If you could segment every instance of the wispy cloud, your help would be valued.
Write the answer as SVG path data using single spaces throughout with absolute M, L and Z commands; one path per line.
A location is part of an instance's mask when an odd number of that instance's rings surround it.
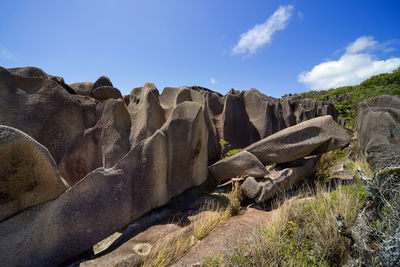
M 255 25 L 254 27 L 247 32 L 241 34 L 240 39 L 236 46 L 232 49 L 232 53 L 235 54 L 249 53 L 252 54 L 256 52 L 260 48 L 264 45 L 271 42 L 273 34 L 278 31 L 282 30 L 286 27 L 288 22 L 292 15 L 293 5 L 288 5 L 286 6 L 281 6 L 276 10 L 272 16 L 271 16 L 262 24 Z
M 400 66 L 400 57 L 392 57 L 385 60 L 379 60 L 374 52 L 375 51 L 380 50 L 384 52 L 389 49 L 386 44 L 382 44 L 375 40 L 373 36 L 362 36 L 357 39 L 346 47 L 344 54 L 337 60 L 330 60 L 314 66 L 312 70 L 303 72 L 298 77 L 298 81 L 304 84 L 314 90 L 333 88 L 348 85 L 355 85 L 372 76 L 380 73 L 391 72 Z
M 1 59 L 10 60 L 16 60 L 16 57 L 14 53 L 13 53 L 5 47 L 0 45 L 0 57 Z
M 215 78 L 211 78 L 210 80 L 211 84 L 217 84 L 217 82 Z
M 297 15 L 300 20 L 303 20 L 304 19 L 304 15 L 300 10 L 299 12 L 298 10 Z

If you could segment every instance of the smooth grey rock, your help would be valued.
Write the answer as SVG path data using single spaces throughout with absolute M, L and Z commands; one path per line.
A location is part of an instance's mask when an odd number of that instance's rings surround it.
M 349 142 L 350 138 L 347 132 L 343 127 L 336 123 L 330 115 L 311 119 L 280 131 L 257 142 L 244 149 L 253 154 L 264 164 L 289 162 L 306 156 L 324 153 L 334 149 L 346 146 Z
M 90 82 L 78 82 L 80 83 L 75 83 L 68 85 L 73 89 L 74 89 L 77 94 L 80 95 L 91 97 L 92 96 L 91 94 L 94 83 Z
M 392 165 L 400 165 L 400 97 L 384 95 L 378 97 L 367 99 L 358 104 L 358 114 L 356 118 L 355 126 L 358 132 L 358 138 L 361 150 L 361 151 L 365 156 L 367 161 L 375 172 L 380 169 Z
M 14 128 L 0 125 L 0 221 L 27 208 L 47 201 L 55 198 L 65 191 L 69 186 L 60 176 L 53 158 L 45 147 L 26 134 Z
M 122 98 L 122 96 L 119 90 L 118 89 L 111 86 L 101 86 L 94 88 L 92 91 L 93 98 L 97 99 L 98 100 L 105 100 L 113 98 L 115 99 Z
M 77 255 L 89 249 L 95 244 L 152 209 L 164 205 L 171 199 L 190 187 L 199 185 L 205 181 L 207 172 L 207 151 L 208 135 L 202 107 L 197 103 L 185 102 L 175 108 L 166 124 L 152 136 L 140 142 L 114 166 L 108 169 L 98 168 L 61 195 L 56 199 L 30 208 L 0 223 L 0 262 L 6 266 L 54 266 L 62 264 L 68 259 Z
M 223 159 L 219 161 L 212 165 L 208 168 L 209 172 L 216 181 L 220 183 L 228 180 L 232 178 L 241 177 L 252 176 L 259 177 L 263 177 L 268 174 L 268 172 L 264 165 L 253 155 L 246 151 L 242 151 L 234 155 Z
M 278 194 L 283 193 L 288 190 L 299 185 L 304 182 L 306 178 L 310 176 L 315 170 L 320 158 L 319 156 L 314 156 L 298 160 L 289 164 L 281 169 L 271 169 L 269 174 L 264 177 L 259 178 L 249 177 L 246 179 L 242 185 L 242 189 L 245 195 L 250 198 L 255 200 L 257 203 L 261 203 L 272 198 Z
M 130 95 L 130 99 L 128 109 L 130 116 L 131 120 L 131 124 L 130 143 L 132 147 L 139 142 L 147 138 L 155 133 L 159 129 L 160 129 L 165 122 L 164 114 L 164 110 L 160 107 L 159 93 L 157 89 L 154 84 L 147 82 L 144 86 L 133 89 Z

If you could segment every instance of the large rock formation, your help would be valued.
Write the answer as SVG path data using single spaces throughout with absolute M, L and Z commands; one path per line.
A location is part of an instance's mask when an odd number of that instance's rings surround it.
M 245 194 L 249 197 L 260 203 L 270 199 L 278 193 L 302 183 L 315 169 L 319 160 L 318 156 L 310 157 L 304 160 L 304 157 L 321 154 L 347 145 L 351 139 L 344 128 L 336 123 L 331 116 L 324 116 L 306 121 L 285 129 L 247 147 L 242 151 L 235 155 L 221 160 L 210 166 L 209 171 L 210 175 L 218 182 L 223 182 L 236 177 L 245 177 L 246 179 L 242 187 Z M 273 168 L 266 169 L 263 165 L 272 163 L 285 163 Z
M 120 159 L 130 149 L 124 148 L 106 148 L 107 144 L 125 144 L 130 136 L 125 133 L 130 129 L 130 119 L 126 120 L 128 113 L 122 101 L 110 100 L 99 102 L 89 97 L 72 94 L 56 81 L 39 69 L 29 67 L 7 70 L 0 67 L 0 124 L 10 126 L 25 132 L 47 148 L 59 167 L 62 175 L 70 184 L 74 184 L 95 168 L 111 165 Z M 120 150 L 119 159 L 114 152 L 110 152 L 113 156 L 110 163 L 106 161 L 111 158 L 102 152 Z M 115 127 L 118 134 L 108 135 L 111 127 Z M 121 117 L 115 117 L 121 114 L 126 114 Z
M 152 136 L 140 142 L 113 167 L 109 169 L 100 168 L 94 171 L 56 199 L 34 207 L 14 216 L 0 224 L 0 261 L 7 266 L 52 266 L 60 264 L 66 260 L 90 248 L 94 244 L 156 207 L 166 204 L 173 197 L 181 193 L 187 188 L 199 185 L 206 179 L 207 169 L 207 152 L 208 136 L 202 107 L 195 103 L 188 102 L 180 104 L 175 108 L 166 124 Z M 181 140 L 185 137 L 186 141 Z
M 27 208 L 47 201 L 55 198 L 67 189 L 68 185 L 60 176 L 57 169 L 54 161 L 47 149 L 30 137 L 17 129 L 5 126 L 0 126 L 0 217 L 0 221 Z
M 232 178 L 246 177 L 248 176 L 263 177 L 269 173 L 263 164 L 252 154 L 246 151 L 242 151 L 232 156 L 225 158 L 221 160 L 210 166 L 208 169 L 211 177 L 219 183 L 224 182 Z
M 283 163 L 288 162 L 310 155 L 314 155 L 326 152 L 347 145 L 349 142 L 350 138 L 346 130 L 335 122 L 331 116 L 323 116 L 306 121 L 285 129 L 263 139 L 244 149 L 257 157 L 263 164 L 276 163 Z
M 313 156 L 307 158 L 301 159 L 277 168 L 269 167 L 269 174 L 263 177 L 248 177 L 244 182 L 242 186 L 243 191 L 247 197 L 255 200 L 256 202 L 261 203 L 270 199 L 280 193 L 284 193 L 284 192 L 302 184 L 315 170 L 319 161 L 319 156 Z
M 356 120 L 356 127 L 358 131 L 358 136 L 361 152 L 365 155 L 366 159 L 374 171 L 392 165 L 400 165 L 400 97 L 384 95 L 378 97 L 367 99 L 358 104 L 358 114 Z
M 165 122 L 164 111 L 160 105 L 159 94 L 158 90 L 153 83 L 146 83 L 144 87 L 140 87 L 133 89 L 130 95 L 130 99 L 128 109 L 130 116 L 131 120 L 131 124 L 130 143 L 132 147 L 139 142 L 147 138 L 155 133 L 159 129 L 160 129 Z
M 296 128 L 273 136 L 278 131 L 321 115 L 336 115 L 333 106 L 328 103 L 291 97 L 281 100 L 268 97 L 253 89 L 243 92 L 232 90 L 225 96 L 201 87 L 166 87 L 161 96 L 152 82 L 132 90 L 130 96 L 123 96 L 104 75 L 96 81 L 67 85 L 61 77 L 52 76 L 35 67 L 10 69 L 0 68 L 0 123 L 23 131 L 48 149 L 62 175 L 72 186 L 57 198 L 49 200 L 61 193 L 59 189 L 53 191 L 54 196 L 33 201 L 6 215 L 23 210 L 0 223 L 0 262 L 6 266 L 57 265 L 90 248 L 95 243 L 156 207 L 163 205 L 188 188 L 200 185 L 207 177 L 207 162 L 217 162 L 228 149 L 246 147 L 263 138 L 260 142 L 249 147 L 236 156 L 217 163 L 209 172 L 219 181 L 224 181 L 227 176 L 253 176 L 256 180 L 271 173 L 263 167 L 266 162 L 285 162 L 331 149 L 343 144 L 346 138 L 342 129 L 330 125 L 333 119 L 329 117 L 310 123 L 311 128 Z M 21 196 L 19 178 L 7 185 Z M 268 194 L 262 190 L 253 195 L 261 201 Z M 37 180 L 60 176 L 43 174 Z M 226 140 L 231 146 L 221 147 L 220 139 Z M 258 184 L 262 189 L 270 185 Z M 11 175 L 6 172 L 6 181 Z M 271 188 L 280 188 L 280 183 Z M 304 134 L 304 129 L 311 132 Z

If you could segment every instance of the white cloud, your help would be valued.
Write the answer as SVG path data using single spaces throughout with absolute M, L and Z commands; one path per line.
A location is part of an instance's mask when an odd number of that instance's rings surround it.
M 362 36 L 348 46 L 347 47 L 344 54 L 337 60 L 332 60 L 321 63 L 313 67 L 311 71 L 302 72 L 298 77 L 298 81 L 304 84 L 314 90 L 327 89 L 349 85 L 355 85 L 376 74 L 390 72 L 400 67 L 400 58 L 394 57 L 384 60 L 379 60 L 371 51 L 382 48 L 382 46 L 371 36 Z
M 346 53 L 350 54 L 354 54 L 371 49 L 375 48 L 378 44 L 378 43 L 374 38 L 373 36 L 364 36 L 360 37 L 355 41 L 349 45 L 346 49 Z
M 275 11 L 273 15 L 269 17 L 265 23 L 256 25 L 251 29 L 247 32 L 240 35 L 240 39 L 238 43 L 232 50 L 233 54 L 249 53 L 253 54 L 260 48 L 264 45 L 272 41 L 272 36 L 276 31 L 283 30 L 287 25 L 287 23 L 290 18 L 292 14 L 293 6 L 291 5 L 286 6 L 281 6 Z
M 211 78 L 210 80 L 211 84 L 217 84 L 217 82 L 215 78 Z
M 16 58 L 16 56 L 10 51 L 5 47 L 0 45 L 0 57 L 1 59 L 10 60 L 15 60 Z

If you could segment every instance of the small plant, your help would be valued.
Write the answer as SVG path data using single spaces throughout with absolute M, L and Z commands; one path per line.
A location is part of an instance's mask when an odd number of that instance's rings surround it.
M 323 154 L 321 157 L 319 165 L 315 173 L 312 178 L 317 181 L 325 182 L 330 180 L 331 179 L 330 172 L 331 174 L 331 169 L 334 165 L 336 163 L 340 160 L 341 160 L 349 153 L 346 151 L 344 151 L 340 149 L 337 149 Z
M 221 266 L 223 264 L 223 260 L 221 256 L 218 256 L 214 257 L 208 257 L 203 260 L 201 265 L 202 267 L 211 266 Z
M 223 157 L 224 158 L 226 158 L 234 155 L 238 153 L 242 150 L 241 148 L 237 148 L 235 149 L 231 149 L 226 152 Z M 223 139 L 219 139 L 221 140 L 219 142 L 224 149 L 228 149 L 229 148 L 233 146 L 230 143 Z
M 224 158 L 232 156 L 240 152 L 242 150 L 240 149 L 231 149 L 233 150 L 229 150 L 226 154 L 225 152 Z
M 348 161 L 350 162 L 346 162 L 344 167 L 346 168 L 344 169 L 353 170 L 354 170 L 356 165 L 355 164 L 353 161 Z

